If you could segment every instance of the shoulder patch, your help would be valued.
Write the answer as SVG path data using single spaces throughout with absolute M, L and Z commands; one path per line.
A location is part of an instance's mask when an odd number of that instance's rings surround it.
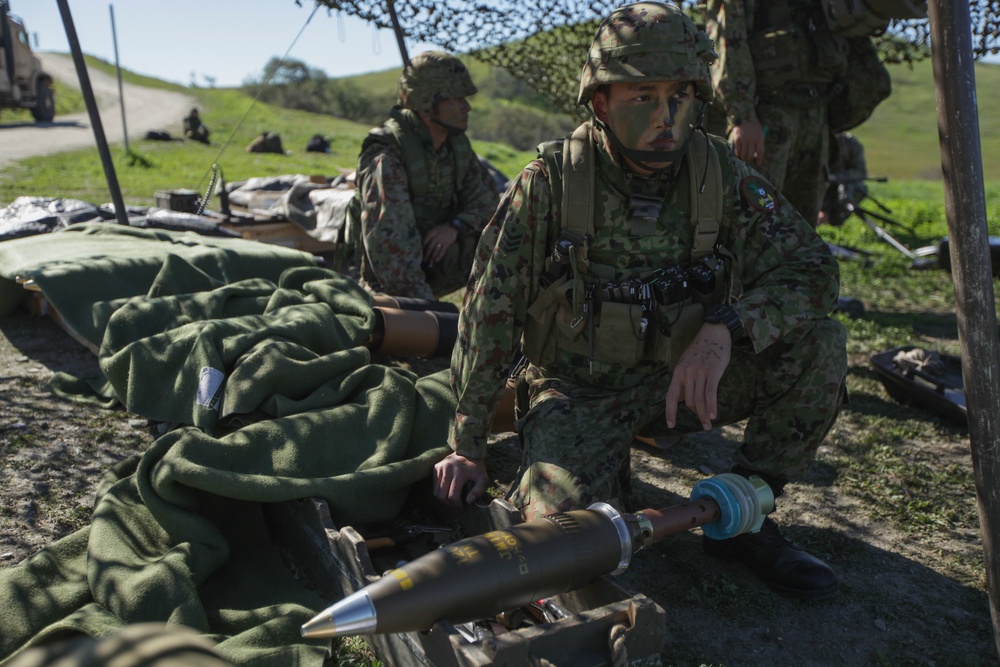
M 502 231 L 498 246 L 498 249 L 502 257 L 507 257 L 518 252 L 523 242 L 525 234 L 525 230 L 519 225 L 511 229 Z
M 761 177 L 756 175 L 750 175 L 743 178 L 740 184 L 740 192 L 745 202 L 753 209 L 765 213 L 772 213 L 776 211 L 778 198 L 776 188 Z

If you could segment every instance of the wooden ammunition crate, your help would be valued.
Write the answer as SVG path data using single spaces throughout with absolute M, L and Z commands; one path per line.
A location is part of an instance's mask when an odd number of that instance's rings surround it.
M 335 244 L 318 240 L 312 237 L 294 223 L 283 221 L 276 222 L 261 222 L 250 224 L 245 223 L 237 224 L 225 223 L 220 226 L 239 233 L 245 240 L 253 240 L 300 250 L 317 254 L 332 252 L 335 248 Z
M 551 598 L 571 615 L 558 620 L 474 639 L 469 631 L 442 620 L 426 632 L 369 635 L 365 639 L 384 665 L 395 667 L 483 667 L 487 665 L 517 667 L 533 663 L 569 667 L 600 667 L 614 665 L 611 643 L 612 632 L 626 631 L 623 650 L 621 643 L 615 646 L 630 666 L 661 666 L 660 654 L 665 642 L 665 612 L 656 603 L 608 574 L 579 589 Z M 324 500 L 312 499 L 269 506 L 267 512 L 272 538 L 288 554 L 296 573 L 314 585 L 329 605 L 377 580 L 381 575 L 360 532 L 350 526 L 334 527 Z M 516 511 L 503 500 L 494 500 L 488 507 L 478 506 L 465 511 L 458 517 L 469 536 L 507 527 L 518 521 Z M 449 526 L 457 517 L 449 515 L 440 522 Z

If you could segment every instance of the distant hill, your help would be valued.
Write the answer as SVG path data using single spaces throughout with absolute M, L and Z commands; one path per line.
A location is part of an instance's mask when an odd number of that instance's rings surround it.
M 922 179 L 940 180 L 940 150 L 937 125 L 936 97 L 931 63 L 928 59 L 911 68 L 905 65 L 889 66 L 893 82 L 893 91 L 889 98 L 878 107 L 870 119 L 854 131 L 865 147 L 869 173 L 873 175 L 883 175 L 895 180 Z M 985 180 L 1000 180 L 1000 106 L 1000 65 L 979 63 L 975 67 L 979 123 Z
M 886 176 L 891 180 L 940 179 L 940 150 L 938 142 L 936 101 L 931 62 L 927 60 L 913 65 L 893 65 L 889 67 L 893 82 L 893 94 L 877 108 L 868 121 L 853 131 L 865 145 L 869 171 L 873 175 Z M 529 125 L 529 129 L 543 128 L 558 137 L 555 128 L 576 124 L 561 114 L 552 113 L 530 90 L 482 63 L 467 58 L 467 63 L 480 92 L 472 99 L 473 117 L 470 123 L 470 133 L 483 139 L 504 140 L 496 135 L 480 136 L 485 129 L 489 135 L 505 124 L 495 118 L 497 108 L 530 109 L 530 113 L 554 119 L 552 123 Z M 975 66 L 984 173 L 985 180 L 1000 180 L 1000 114 L 994 111 L 1000 107 L 1000 65 L 979 63 Z M 359 89 L 386 99 L 394 98 L 400 68 L 338 79 L 349 81 Z M 533 135 L 525 139 L 519 149 L 528 150 Z M 522 129 L 525 121 L 518 119 Z

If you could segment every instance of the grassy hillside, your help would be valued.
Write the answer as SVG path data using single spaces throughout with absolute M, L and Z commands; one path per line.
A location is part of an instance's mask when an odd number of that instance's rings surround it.
M 131 141 L 134 156 L 126 156 L 122 146 L 112 148 L 116 173 L 126 204 L 152 206 L 156 190 L 181 189 L 203 190 L 208 184 L 212 165 L 218 164 L 229 182 L 260 176 L 303 173 L 333 176 L 355 168 L 360 145 L 370 126 L 324 115 L 305 113 L 253 102 L 253 98 L 236 90 L 188 88 L 125 72 L 123 79 L 131 83 L 193 94 L 197 97 L 203 119 L 212 132 L 213 144 L 208 146 L 195 142 Z M 110 200 L 104 173 L 95 148 L 29 159 L 0 172 L 0 204 L 9 203 L 19 196 L 71 197 L 102 204 Z M 534 156 L 534 152 L 519 152 L 501 144 L 473 141 L 474 148 L 505 173 L 512 175 Z M 278 132 L 289 155 L 244 153 L 244 147 L 263 131 Z M 304 150 L 308 138 L 318 132 L 331 140 L 331 154 L 308 153 Z M 88 57 L 88 66 L 114 71 L 111 65 Z M 175 127 L 162 128 L 180 137 L 179 117 Z
M 940 149 L 938 141 L 936 101 L 931 61 L 924 61 L 911 68 L 905 65 L 890 66 L 893 83 L 893 94 L 876 109 L 871 118 L 854 132 L 864 144 L 870 174 L 888 176 L 891 180 L 940 179 Z M 975 72 L 984 178 L 988 181 L 1000 180 L 1000 114 L 995 112 L 1000 105 L 1000 65 L 979 63 L 975 67 Z
M 370 124 L 350 122 L 330 116 L 292 111 L 263 104 L 236 90 L 189 88 L 125 72 L 124 79 L 131 83 L 195 94 L 216 142 L 212 147 L 190 142 L 165 143 L 141 141 L 131 142 L 141 160 L 130 160 L 120 151 L 114 151 L 118 176 L 127 203 L 149 205 L 156 190 L 180 188 L 204 189 L 213 162 L 220 164 L 228 181 L 286 173 L 335 174 L 355 167 L 358 148 Z M 889 177 L 889 187 L 916 179 L 938 181 L 913 193 L 917 197 L 941 201 L 940 152 L 938 145 L 935 95 L 930 62 L 890 67 L 895 91 L 856 132 L 865 146 L 870 174 Z M 10 202 L 18 195 L 70 196 L 90 200 L 107 201 L 105 179 L 94 149 L 29 160 L 0 173 L 0 202 Z M 976 74 L 984 172 L 989 200 L 995 200 L 1000 174 L 1000 115 L 988 112 L 1000 105 L 1000 65 L 976 64 Z M 537 100 L 530 100 L 507 78 L 481 63 L 469 61 L 470 70 L 481 92 L 473 98 L 472 134 L 491 120 L 489 112 L 499 107 L 530 107 L 531 113 L 542 113 Z M 533 156 L 533 150 L 514 150 L 503 144 L 474 141 L 475 148 L 511 177 Z M 374 96 L 390 100 L 395 97 L 399 68 L 341 79 Z M 242 149 L 253 137 L 266 130 L 280 133 L 289 156 L 246 154 Z M 333 151 L 329 154 L 304 153 L 305 142 L 314 132 L 330 137 Z M 68 112 L 67 104 L 82 107 L 82 98 L 63 91 L 60 114 Z M 110 64 L 88 57 L 89 66 L 114 72 Z M 878 184 L 876 191 L 885 193 L 885 185 Z M 165 128 L 179 135 L 179 127 Z

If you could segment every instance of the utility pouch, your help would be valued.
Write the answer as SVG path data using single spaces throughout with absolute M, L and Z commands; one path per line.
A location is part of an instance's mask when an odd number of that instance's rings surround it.
M 671 305 L 658 311 L 658 320 L 655 332 L 649 336 L 649 343 L 651 347 L 650 356 L 656 361 L 667 365 L 668 369 L 672 370 L 682 354 L 700 329 L 703 324 L 704 307 L 699 303 L 695 302 L 689 302 Z
M 786 28 L 759 32 L 750 37 L 749 46 L 753 60 L 758 89 L 778 89 L 807 80 L 810 71 L 812 48 L 808 36 L 799 28 Z
M 725 257 L 715 253 L 696 262 L 688 269 L 688 282 L 692 299 L 707 309 L 711 305 L 724 302 L 724 298 L 727 287 L 729 274 L 729 260 Z
M 640 304 L 631 304 L 611 302 L 604 302 L 601 307 L 599 325 L 596 330 L 595 354 L 598 359 L 605 362 L 621 364 L 628 367 L 635 366 L 644 356 L 647 323 L 644 319 L 644 306 Z
M 553 328 L 557 313 L 560 309 L 560 303 L 566 303 L 565 295 L 566 285 L 569 279 L 568 273 L 557 278 L 544 290 L 543 290 L 527 310 L 527 318 L 522 339 L 522 353 L 531 361 L 540 365 L 548 363 L 554 355 L 554 340 L 552 340 Z
M 588 355 L 590 350 L 587 338 L 585 334 L 591 324 L 586 320 L 593 314 L 585 314 L 583 308 L 584 280 L 576 278 L 568 280 L 563 287 L 558 290 L 559 296 L 556 302 L 555 325 L 552 334 L 555 338 L 557 347 L 572 353 L 582 355 Z
M 812 36 L 816 55 L 815 65 L 810 73 L 809 80 L 814 81 L 829 83 L 841 78 L 847 73 L 848 61 L 848 42 L 846 38 L 831 31 L 825 23 L 818 26 Z

